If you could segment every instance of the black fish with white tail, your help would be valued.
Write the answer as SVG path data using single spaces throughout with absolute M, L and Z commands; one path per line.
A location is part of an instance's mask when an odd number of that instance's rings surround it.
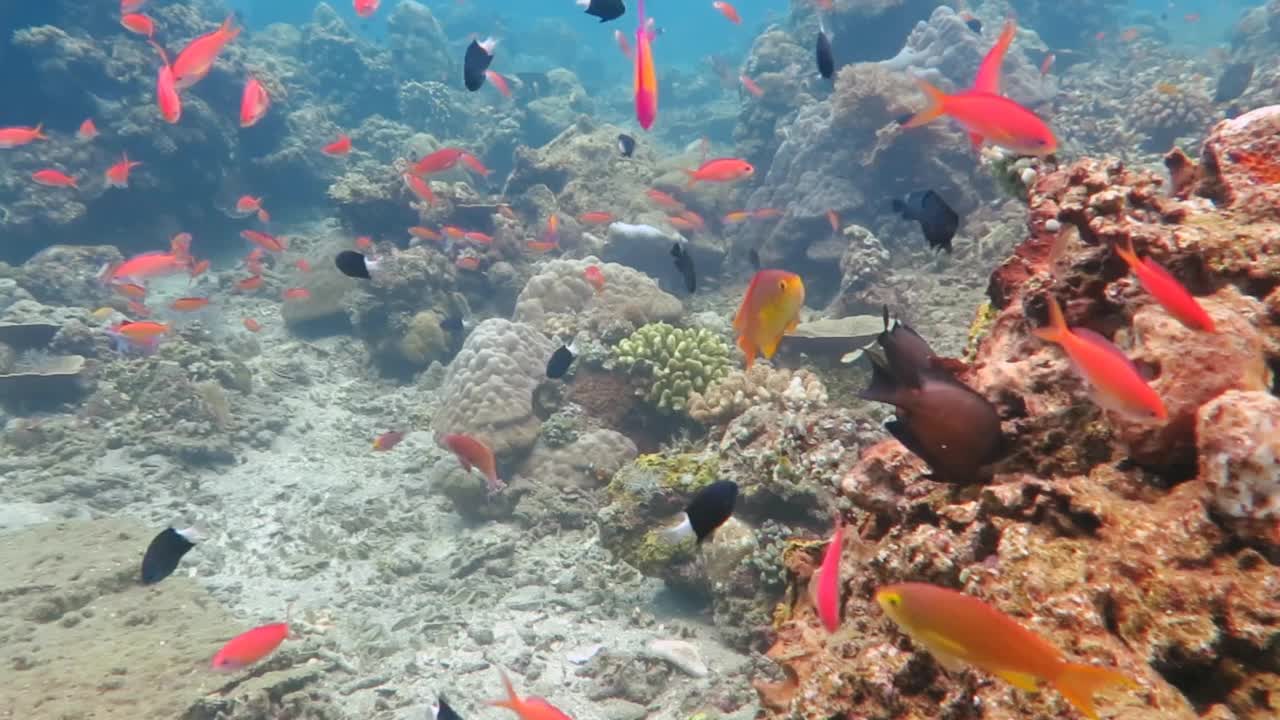
M 551 379 L 560 379 L 566 374 L 577 356 L 577 347 L 573 344 L 562 345 L 553 353 L 548 362 L 546 368 L 546 376 Z
M 663 537 L 672 542 L 678 542 L 692 536 L 701 544 L 732 516 L 738 493 L 738 485 L 732 481 L 718 480 L 706 486 L 696 494 L 687 507 L 680 523 L 661 532 Z
M 893 198 L 892 209 L 906 219 L 918 222 L 930 247 L 934 249 L 941 248 L 948 253 L 952 253 L 952 241 L 959 226 L 959 216 L 934 190 L 912 191 L 903 198 Z
M 689 293 L 695 293 L 697 286 L 697 275 L 693 260 L 687 251 L 683 243 L 677 242 L 673 244 L 670 254 L 674 259 L 675 268 L 680 272 L 686 288 Z
M 152 584 L 160 582 L 171 575 L 176 569 L 182 557 L 195 546 L 198 536 L 193 528 L 179 530 L 169 527 L 155 536 L 146 550 L 141 566 L 140 578 L 143 584 Z
M 467 90 L 474 92 L 480 89 L 485 83 L 485 74 L 493 60 L 493 50 L 497 40 L 490 38 L 482 42 L 473 39 L 466 50 L 464 58 L 464 84 Z
M 335 265 L 340 272 L 349 277 L 366 280 L 371 279 L 371 272 L 376 269 L 378 262 L 356 251 L 346 250 L 337 254 L 335 258 Z
M 440 693 L 437 703 L 432 709 L 433 720 L 463 720 L 458 713 L 449 705 L 445 696 Z
M 617 138 L 618 148 L 623 157 L 631 158 L 636 147 L 636 141 L 632 136 L 625 134 L 619 134 Z
M 585 14 L 600 18 L 600 22 L 604 23 L 621 17 L 627 12 L 623 0 L 577 0 L 577 5 L 586 9 Z

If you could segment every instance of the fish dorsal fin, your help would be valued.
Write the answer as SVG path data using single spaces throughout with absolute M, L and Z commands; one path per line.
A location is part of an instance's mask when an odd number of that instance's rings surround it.
M 1025 691 L 1034 692 L 1039 690 L 1039 680 L 1034 676 L 1009 670 L 994 670 L 994 674 L 1014 686 Z

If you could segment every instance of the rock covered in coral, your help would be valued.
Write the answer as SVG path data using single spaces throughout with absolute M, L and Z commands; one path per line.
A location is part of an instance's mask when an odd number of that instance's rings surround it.
M 827 310 L 837 316 L 874 311 L 874 304 L 865 295 L 886 273 L 891 255 L 874 233 L 861 225 L 850 224 L 842 228 L 841 235 L 846 244 L 839 258 L 840 280 L 836 295 Z
M 595 338 L 618 339 L 647 323 L 675 321 L 683 313 L 683 306 L 680 300 L 660 289 L 653 279 L 634 269 L 616 263 L 602 262 L 593 256 L 582 259 L 557 259 L 544 263 L 526 283 L 517 298 L 513 319 L 536 327 L 549 335 L 570 338 L 582 330 Z M 604 288 L 598 292 L 586 279 L 585 272 L 592 267 L 597 267 L 604 277 Z
M 476 436 L 500 456 L 523 452 L 532 447 L 537 438 L 540 422 L 533 412 L 532 399 L 534 389 L 544 379 L 546 362 L 556 347 L 533 326 L 494 317 L 481 323 L 468 336 L 461 349 L 450 364 L 440 391 L 440 410 L 434 418 L 433 426 L 439 433 L 464 433 Z
M 783 409 L 795 412 L 803 412 L 822 408 L 828 400 L 826 388 L 815 374 L 807 370 L 776 369 L 766 364 L 756 364 L 749 371 L 736 370 L 714 382 L 703 392 L 691 392 L 688 401 L 688 413 L 694 420 L 706 424 L 724 424 L 740 415 L 752 406 L 763 404 L 775 404 Z
M 1148 148 L 1154 151 L 1164 151 L 1176 142 L 1179 137 L 1200 133 L 1212 118 L 1214 110 L 1210 98 L 1199 90 L 1178 87 L 1162 82 L 1135 98 L 1129 110 L 1129 117 L 1134 127 L 1146 134 Z
M 610 359 L 613 365 L 644 377 L 644 388 L 636 392 L 662 413 L 684 413 L 693 392 L 703 392 L 710 384 L 726 375 L 730 370 L 729 347 L 723 339 L 708 330 L 677 328 L 665 323 L 651 323 L 644 326 L 614 346 Z
M 1204 176 L 1194 178 L 1193 186 L 1198 194 L 1208 197 L 1221 206 L 1235 210 L 1251 218 L 1275 220 L 1280 218 L 1280 195 L 1275 182 L 1280 179 L 1280 165 L 1276 161 L 1280 146 L 1280 105 L 1272 105 L 1251 111 L 1236 118 L 1220 122 L 1211 131 L 1202 148 L 1200 165 Z
M 610 224 L 601 255 L 606 259 L 632 267 L 658 280 L 660 286 L 673 292 L 687 292 L 687 287 L 681 275 L 673 266 L 671 251 L 675 243 L 681 243 L 685 251 L 692 257 L 697 275 L 702 276 L 718 274 L 725 259 L 726 250 L 717 244 L 705 242 L 687 242 L 677 233 L 647 224 L 616 222 Z
M 1273 542 L 1280 546 L 1280 399 L 1265 392 L 1229 391 L 1201 407 L 1198 412 L 1196 432 L 1200 476 L 1208 486 L 1210 507 L 1249 533 L 1271 534 Z

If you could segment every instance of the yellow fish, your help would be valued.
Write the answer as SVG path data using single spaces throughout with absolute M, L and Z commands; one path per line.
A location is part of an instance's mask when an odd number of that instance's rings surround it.
M 746 369 L 750 369 L 757 354 L 772 358 L 782 337 L 797 326 L 805 295 L 803 282 L 799 276 L 783 270 L 768 269 L 758 271 L 752 279 L 734 321 L 738 347 L 742 349 L 746 359 Z
M 97 321 L 101 321 L 111 316 L 115 311 L 114 307 L 105 306 L 94 310 L 91 314 L 92 318 Z
M 957 671 L 966 663 L 992 673 L 1020 689 L 1036 691 L 1040 681 L 1050 684 L 1089 720 L 1098 720 L 1093 704 L 1093 695 L 1105 687 L 1120 684 L 1136 687 L 1136 683 L 1126 676 L 1111 669 L 1067 662 L 1058 649 L 1005 614 L 976 598 L 949 589 L 922 583 L 901 583 L 880 588 L 875 595 L 877 602 L 888 616 L 917 643 L 924 646 L 947 670 Z

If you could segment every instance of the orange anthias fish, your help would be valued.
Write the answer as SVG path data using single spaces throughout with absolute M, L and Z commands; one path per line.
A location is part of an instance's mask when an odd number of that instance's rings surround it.
M 560 237 L 559 232 L 559 222 L 557 214 L 553 213 L 549 217 L 546 227 L 540 238 L 541 242 L 549 244 L 553 246 L 558 246 Z
M 82 123 L 77 131 L 77 138 L 83 141 L 88 141 L 97 137 L 99 132 L 92 118 L 87 118 Z
M 464 270 L 474 272 L 479 270 L 481 265 L 481 259 L 473 255 L 465 255 L 457 258 L 454 263 L 457 268 Z
M 1055 298 L 1049 297 L 1050 326 L 1033 330 L 1037 337 L 1060 345 L 1070 358 L 1075 369 L 1091 387 L 1093 401 L 1102 407 L 1139 422 L 1161 422 L 1167 419 L 1167 411 L 1159 395 L 1147 384 L 1129 358 L 1118 348 L 1104 337 L 1084 328 L 1068 328 L 1060 305 Z
M 426 181 L 416 175 L 409 173 L 404 173 L 402 176 L 403 181 L 415 196 L 433 206 L 436 201 L 435 195 Z
M 726 19 L 735 24 L 741 24 L 741 18 L 735 7 L 729 3 L 722 0 L 716 0 L 712 3 L 712 7 L 720 12 Z
M 429 228 L 418 226 L 413 226 L 407 229 L 409 233 L 412 237 L 424 240 L 439 241 L 443 239 L 441 234 Z
M 256 274 L 238 281 L 235 286 L 237 290 L 246 292 L 259 289 L 263 283 L 263 276 Z
M 269 95 L 260 82 L 254 77 L 249 77 L 243 90 L 240 111 L 240 127 L 245 128 L 252 127 L 264 117 L 268 110 L 270 102 Z
M 170 330 L 169 324 L 147 321 L 137 321 L 135 322 L 122 322 L 112 327 L 112 331 L 133 341 L 143 342 L 155 339 L 168 334 Z
M 244 230 L 239 234 L 245 239 L 269 252 L 276 253 L 283 252 L 286 248 L 286 244 L 284 240 L 255 230 Z
M 1139 259 L 1133 248 L 1131 239 L 1127 237 L 1124 246 L 1115 246 L 1113 251 L 1126 262 L 1137 277 L 1144 289 L 1153 296 L 1162 307 L 1185 326 L 1191 329 L 1215 333 L 1216 329 L 1212 319 L 1186 288 L 1163 267 L 1150 258 Z
M 210 301 L 208 298 L 196 297 L 182 297 L 173 301 L 170 307 L 173 310 L 181 312 L 191 312 L 200 310 L 209 305 Z
M 129 280 L 139 280 L 187 271 L 189 263 L 189 258 L 181 257 L 173 253 L 155 251 L 136 255 L 113 267 L 109 267 L 104 275 L 104 279 L 110 282 Z
M 345 156 L 352 150 L 352 142 L 349 136 L 345 134 L 340 134 L 336 140 L 322 148 L 322 152 L 330 156 Z
M 669 194 L 656 189 L 651 189 L 646 192 L 647 197 L 662 207 L 675 210 L 682 210 L 685 208 L 684 204 Z
M 476 468 L 485 476 L 490 494 L 502 489 L 505 484 L 498 476 L 496 466 L 496 459 L 491 449 L 481 441 L 469 435 L 463 434 L 446 434 L 441 439 L 446 448 L 454 453 L 465 470 L 470 472 L 472 468 Z
M 256 333 L 261 330 L 261 324 L 255 319 L 251 317 L 244 317 L 242 322 L 244 326 L 248 331 Z
M 310 298 L 311 294 L 308 289 L 300 287 L 286 288 L 282 293 L 282 298 L 285 300 L 305 300 Z
M 362 18 L 368 18 L 375 14 L 379 7 L 381 0 L 353 0 L 353 7 L 356 14 Z
M 772 358 L 783 335 L 798 326 L 800 310 L 803 306 L 805 294 L 803 282 L 799 276 L 783 270 L 765 269 L 757 272 L 752 278 L 733 323 L 739 347 L 745 355 L 746 369 L 750 369 L 757 354 Z
M 784 214 L 782 210 L 775 208 L 760 208 L 752 211 L 751 210 L 752 218 L 757 220 L 770 219 L 781 217 Z
M 285 622 L 265 625 L 250 630 L 237 636 L 225 644 L 212 659 L 211 668 L 221 671 L 233 671 L 245 668 L 262 660 L 271 654 L 289 636 L 289 623 Z
M 240 215 L 245 216 L 253 215 L 261 209 L 261 198 L 248 195 L 244 195 L 238 199 L 235 208 L 235 212 Z
M 295 261 L 295 266 L 299 271 L 304 273 L 308 273 L 312 271 L 312 267 L 310 263 L 304 258 L 300 258 Z
M 509 84 L 504 76 L 492 70 L 486 70 L 484 74 L 487 80 L 506 98 L 512 98 L 512 93 Z
M 38 184 L 49 187 L 67 187 L 79 189 L 75 178 L 55 169 L 43 169 L 32 174 L 32 180 Z
M 153 37 L 155 29 L 153 20 L 148 15 L 137 13 L 130 13 L 122 16 L 120 21 L 122 26 L 126 29 L 136 34 L 143 35 L 149 38 Z
M 819 617 L 827 631 L 834 633 L 840 625 L 840 569 L 843 541 L 843 524 L 841 518 L 837 515 L 834 533 L 826 549 L 817 580 L 815 603 Z
M 595 289 L 597 293 L 603 292 L 606 284 L 606 280 L 602 270 L 599 266 L 594 265 L 587 267 L 584 271 L 584 279 Z
M 123 296 L 135 299 L 140 299 L 145 298 L 147 291 L 145 287 L 137 283 L 123 282 L 121 283 L 113 283 L 111 286 L 114 291 Z
M 977 598 L 945 588 L 921 583 L 902 583 L 884 587 L 875 592 L 877 602 L 889 618 L 916 643 L 926 648 L 946 669 L 957 670 L 968 664 L 994 674 L 1018 688 L 1029 691 L 1037 691 L 1040 681 L 1051 685 L 1079 711 L 1091 720 L 1098 720 L 1092 697 L 1101 689 L 1114 685 L 1137 686 L 1126 676 L 1112 669 L 1067 662 L 1057 648 L 1010 617 Z
M 826 213 L 826 217 L 833 233 L 839 234 L 841 230 L 841 219 L 838 213 L 833 209 L 829 209 Z
M 469 241 L 482 245 L 491 245 L 493 242 L 493 237 L 485 233 L 477 231 L 467 231 L 463 233 L 463 238 Z
M 121 161 L 113 165 L 105 171 L 105 181 L 107 186 L 122 189 L 128 187 L 129 175 L 132 168 L 141 165 L 141 162 L 132 162 L 128 160 L 127 154 L 124 154 Z
M 444 225 L 442 228 L 442 232 L 447 236 L 453 239 L 461 239 L 465 236 L 466 231 L 455 226 L 449 225 Z
M 9 149 L 25 145 L 36 140 L 47 140 L 48 138 L 42 131 L 42 124 L 34 127 L 12 127 L 0 128 L 0 149 Z
M 650 31 L 646 22 L 644 0 L 638 0 L 638 24 L 636 32 L 635 66 L 633 87 L 635 114 L 638 122 L 643 129 L 649 130 L 656 120 L 658 109 L 658 85 L 652 52 Z
M 405 433 L 398 431 L 389 431 L 378 436 L 373 442 L 373 450 L 378 451 L 388 451 L 392 449 L 404 439 Z
M 995 145 L 1019 154 L 1034 156 L 1051 155 L 1057 148 L 1056 139 L 1049 127 L 1036 115 L 1011 99 L 994 94 L 968 90 L 948 95 L 924 80 L 917 78 L 916 82 L 930 102 L 926 108 L 904 122 L 902 128 L 913 128 L 927 123 L 943 115 L 949 116 L 959 124 L 972 136 L 976 135 Z
M 476 156 L 470 153 L 464 152 L 460 157 L 461 162 L 471 171 L 481 175 L 487 177 L 491 172 Z
M 490 705 L 511 710 L 516 713 L 521 720 L 573 720 L 569 716 L 541 697 L 529 697 L 521 698 L 516 692 L 509 678 L 504 671 L 500 671 L 502 679 L 507 695 L 507 699 L 490 701 Z
M 708 161 L 695 170 L 684 170 L 689 177 L 688 186 L 692 186 L 698 182 L 707 182 L 722 183 L 735 182 L 753 177 L 755 171 L 753 166 L 744 160 L 737 158 L 719 158 Z
M 452 147 L 446 147 L 428 154 L 419 160 L 411 169 L 412 174 L 421 176 L 444 171 L 451 169 L 459 162 L 466 151 L 460 148 Z
M 739 224 L 752 218 L 752 212 L 745 210 L 730 211 L 722 217 L 722 223 L 728 225 Z
M 758 98 L 763 96 L 765 94 L 763 89 L 756 82 L 743 73 L 739 78 L 742 85 L 749 93 Z
M 615 219 L 614 215 L 606 211 L 594 211 L 584 213 L 578 216 L 577 220 L 581 224 L 590 226 L 595 225 L 600 225 L 612 223 Z
M 1006 53 L 1016 34 L 1016 23 L 1011 19 L 1006 21 L 1001 34 L 981 62 L 970 90 L 997 95 L 1001 94 L 1001 67 Z M 974 148 L 980 148 L 983 142 L 983 137 L 978 133 L 968 133 L 971 144 Z
M 615 40 L 620 50 L 625 57 L 629 59 L 633 59 L 633 53 L 626 35 L 620 30 L 615 30 L 614 33 Z
M 168 57 L 163 48 L 152 41 L 153 46 L 159 54 L 162 63 L 157 75 L 156 94 L 157 106 L 163 119 L 170 124 L 175 124 L 179 122 L 182 112 L 181 101 L 177 88 L 173 67 L 169 62 Z
M 362 250 L 367 250 L 373 247 L 373 242 L 370 236 L 358 236 L 354 242 L 355 248 Z
M 241 29 L 233 26 L 234 16 L 229 16 L 219 28 L 194 39 L 180 52 L 174 61 L 172 71 L 176 87 L 180 90 L 191 87 L 205 77 L 224 48 L 238 36 Z
M 539 254 L 553 251 L 559 249 L 559 245 L 555 242 L 539 241 L 528 241 L 526 244 L 527 249 Z

